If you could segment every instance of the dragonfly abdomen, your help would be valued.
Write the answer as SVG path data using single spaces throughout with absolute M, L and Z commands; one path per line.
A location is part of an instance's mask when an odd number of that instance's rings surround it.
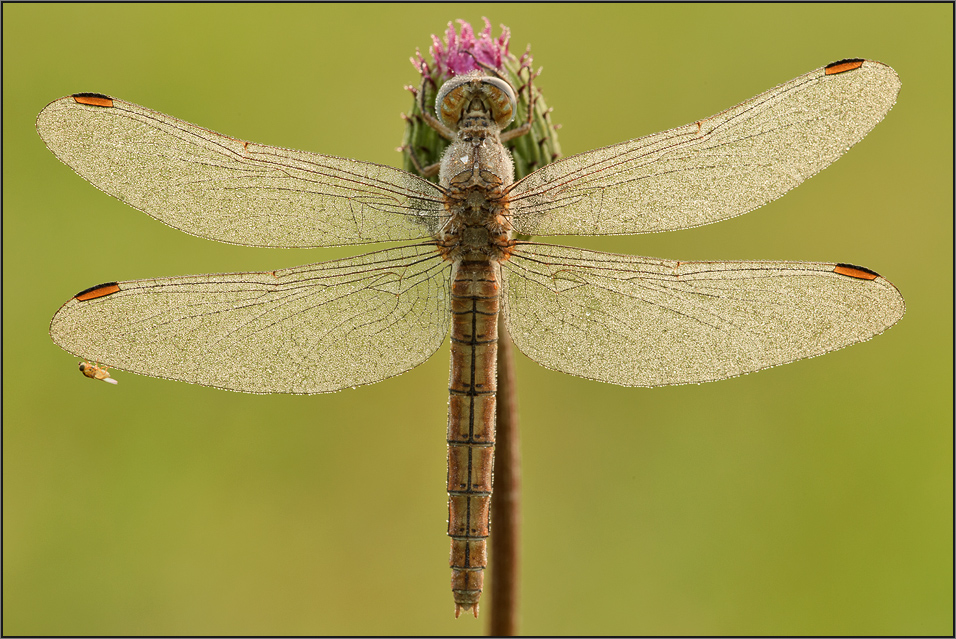
M 476 616 L 483 583 L 483 571 L 487 564 L 486 540 L 489 535 L 494 446 L 497 369 L 497 324 L 500 305 L 500 286 L 497 263 L 489 261 L 463 261 L 457 263 L 451 291 L 451 362 L 448 431 L 448 534 L 452 538 L 450 564 L 452 571 L 451 583 L 456 606 L 456 617 L 462 609 L 472 609 Z

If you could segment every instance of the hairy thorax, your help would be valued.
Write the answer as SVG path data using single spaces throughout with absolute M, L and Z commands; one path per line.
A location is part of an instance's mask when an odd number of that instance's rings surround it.
M 441 157 L 440 183 L 446 190 L 446 208 L 451 216 L 439 236 L 443 256 L 450 260 L 479 260 L 506 261 L 510 255 L 512 243 L 507 189 L 513 182 L 513 163 L 510 154 L 500 141 L 497 126 L 482 110 L 482 106 L 476 101 L 473 108 L 463 115 L 456 138 Z

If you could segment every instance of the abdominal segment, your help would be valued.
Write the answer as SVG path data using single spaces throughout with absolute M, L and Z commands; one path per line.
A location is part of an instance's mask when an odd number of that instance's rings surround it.
M 483 571 L 487 563 L 486 540 L 489 535 L 495 425 L 497 359 L 497 326 L 500 303 L 500 284 L 497 264 L 490 261 L 463 261 L 457 265 L 452 287 L 451 363 L 448 432 L 448 474 L 447 487 L 449 498 L 448 534 L 452 538 L 451 547 L 452 588 L 456 606 L 456 616 L 463 610 L 471 609 L 476 615 L 483 582 Z

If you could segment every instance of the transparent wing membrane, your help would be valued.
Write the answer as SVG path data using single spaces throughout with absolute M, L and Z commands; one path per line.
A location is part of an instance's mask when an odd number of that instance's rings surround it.
M 272 272 L 219 274 L 122 282 L 91 288 L 68 301 L 55 315 L 49 328 L 54 342 L 73 354 L 131 372 L 249 393 L 322 393 L 374 382 L 402 373 L 424 362 L 444 341 L 449 325 L 448 291 L 451 263 L 441 259 L 431 243 L 370 253 L 362 256 Z
M 99 189 L 173 227 L 197 236 L 233 244 L 269 247 L 321 247 L 431 237 L 446 218 L 440 189 L 426 180 L 388 166 L 241 141 L 130 103 L 94 94 L 78 94 L 53 101 L 39 114 L 36 125 L 40 136 L 55 156 Z
M 245 392 L 321 393 L 378 381 L 419 365 L 438 348 L 448 331 L 451 262 L 442 258 L 435 238 L 421 244 L 274 272 L 207 275 L 112 283 L 81 292 L 59 310 L 50 327 L 55 342 L 75 355 L 122 370 Z M 897 321 L 904 312 L 903 299 L 891 283 L 866 269 L 838 264 L 774 262 L 676 262 L 521 242 L 502 265 L 505 318 L 516 346 L 544 366 L 575 375 L 628 386 L 652 386 L 717 380 L 828 352 L 872 337 Z M 386 166 L 244 142 L 120 100 L 96 94 L 77 94 L 53 102 L 38 115 L 37 130 L 55 155 L 92 184 L 174 227 L 199 236 L 236 244 L 285 247 L 323 246 L 440 237 L 451 209 L 444 189 L 411 174 Z M 901 83 L 891 67 L 872 61 L 846 60 L 808 73 L 712 117 L 687 126 L 564 159 L 540 169 L 512 186 L 508 211 L 518 234 L 631 234 L 693 227 L 739 215 L 774 199 L 830 164 L 874 127 L 893 105 Z
M 532 173 L 512 187 L 511 211 L 514 230 L 525 235 L 605 235 L 646 233 L 694 227 L 741 215 L 775 199 L 835 161 L 853 145 L 861 140 L 893 106 L 901 84 L 895 70 L 878 62 L 855 60 L 836 63 L 805 74 L 714 116 L 675 129 L 565 158 Z
M 821 354 L 873 337 L 895 323 L 904 314 L 904 301 L 892 283 L 865 269 L 848 265 L 786 262 L 680 262 L 595 252 L 559 246 L 523 244 L 503 266 L 505 320 L 514 343 L 523 353 L 547 368 L 595 380 L 627 386 L 654 386 L 714 381 Z

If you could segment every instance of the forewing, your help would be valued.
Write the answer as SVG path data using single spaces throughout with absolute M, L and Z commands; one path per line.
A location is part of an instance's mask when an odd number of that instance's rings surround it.
M 239 245 L 278 247 L 318 247 L 421 238 L 434 235 L 445 215 L 439 189 L 428 181 L 393 167 L 245 142 L 124 101 L 93 94 L 77 94 L 54 101 L 41 111 L 36 124 L 38 133 L 55 156 L 99 189 L 175 228 L 197 236 Z
M 524 354 L 548 368 L 595 380 L 627 386 L 656 386 L 714 381 L 829 352 L 875 336 L 899 320 L 905 311 L 902 296 L 890 282 L 866 269 L 840 264 L 783 262 L 680 262 L 611 254 L 540 244 L 522 244 L 504 265 L 506 322 L 513 341 Z
M 426 360 L 443 343 L 449 324 L 448 294 L 450 263 L 440 258 L 433 245 L 400 247 L 351 258 L 272 272 L 217 274 L 110 283 L 80 293 L 64 305 L 53 318 L 50 330 L 53 341 L 69 352 L 116 369 L 241 392 L 314 394 L 375 382 L 411 369 Z
M 686 126 L 573 156 L 538 169 L 513 186 L 511 201 L 514 229 L 526 235 L 605 235 L 645 233 L 695 227 L 743 214 L 775 199 L 835 161 L 853 145 L 861 140 L 893 106 L 901 84 L 894 69 L 878 62 L 857 60 L 831 64 L 799 77 L 714 116 Z

